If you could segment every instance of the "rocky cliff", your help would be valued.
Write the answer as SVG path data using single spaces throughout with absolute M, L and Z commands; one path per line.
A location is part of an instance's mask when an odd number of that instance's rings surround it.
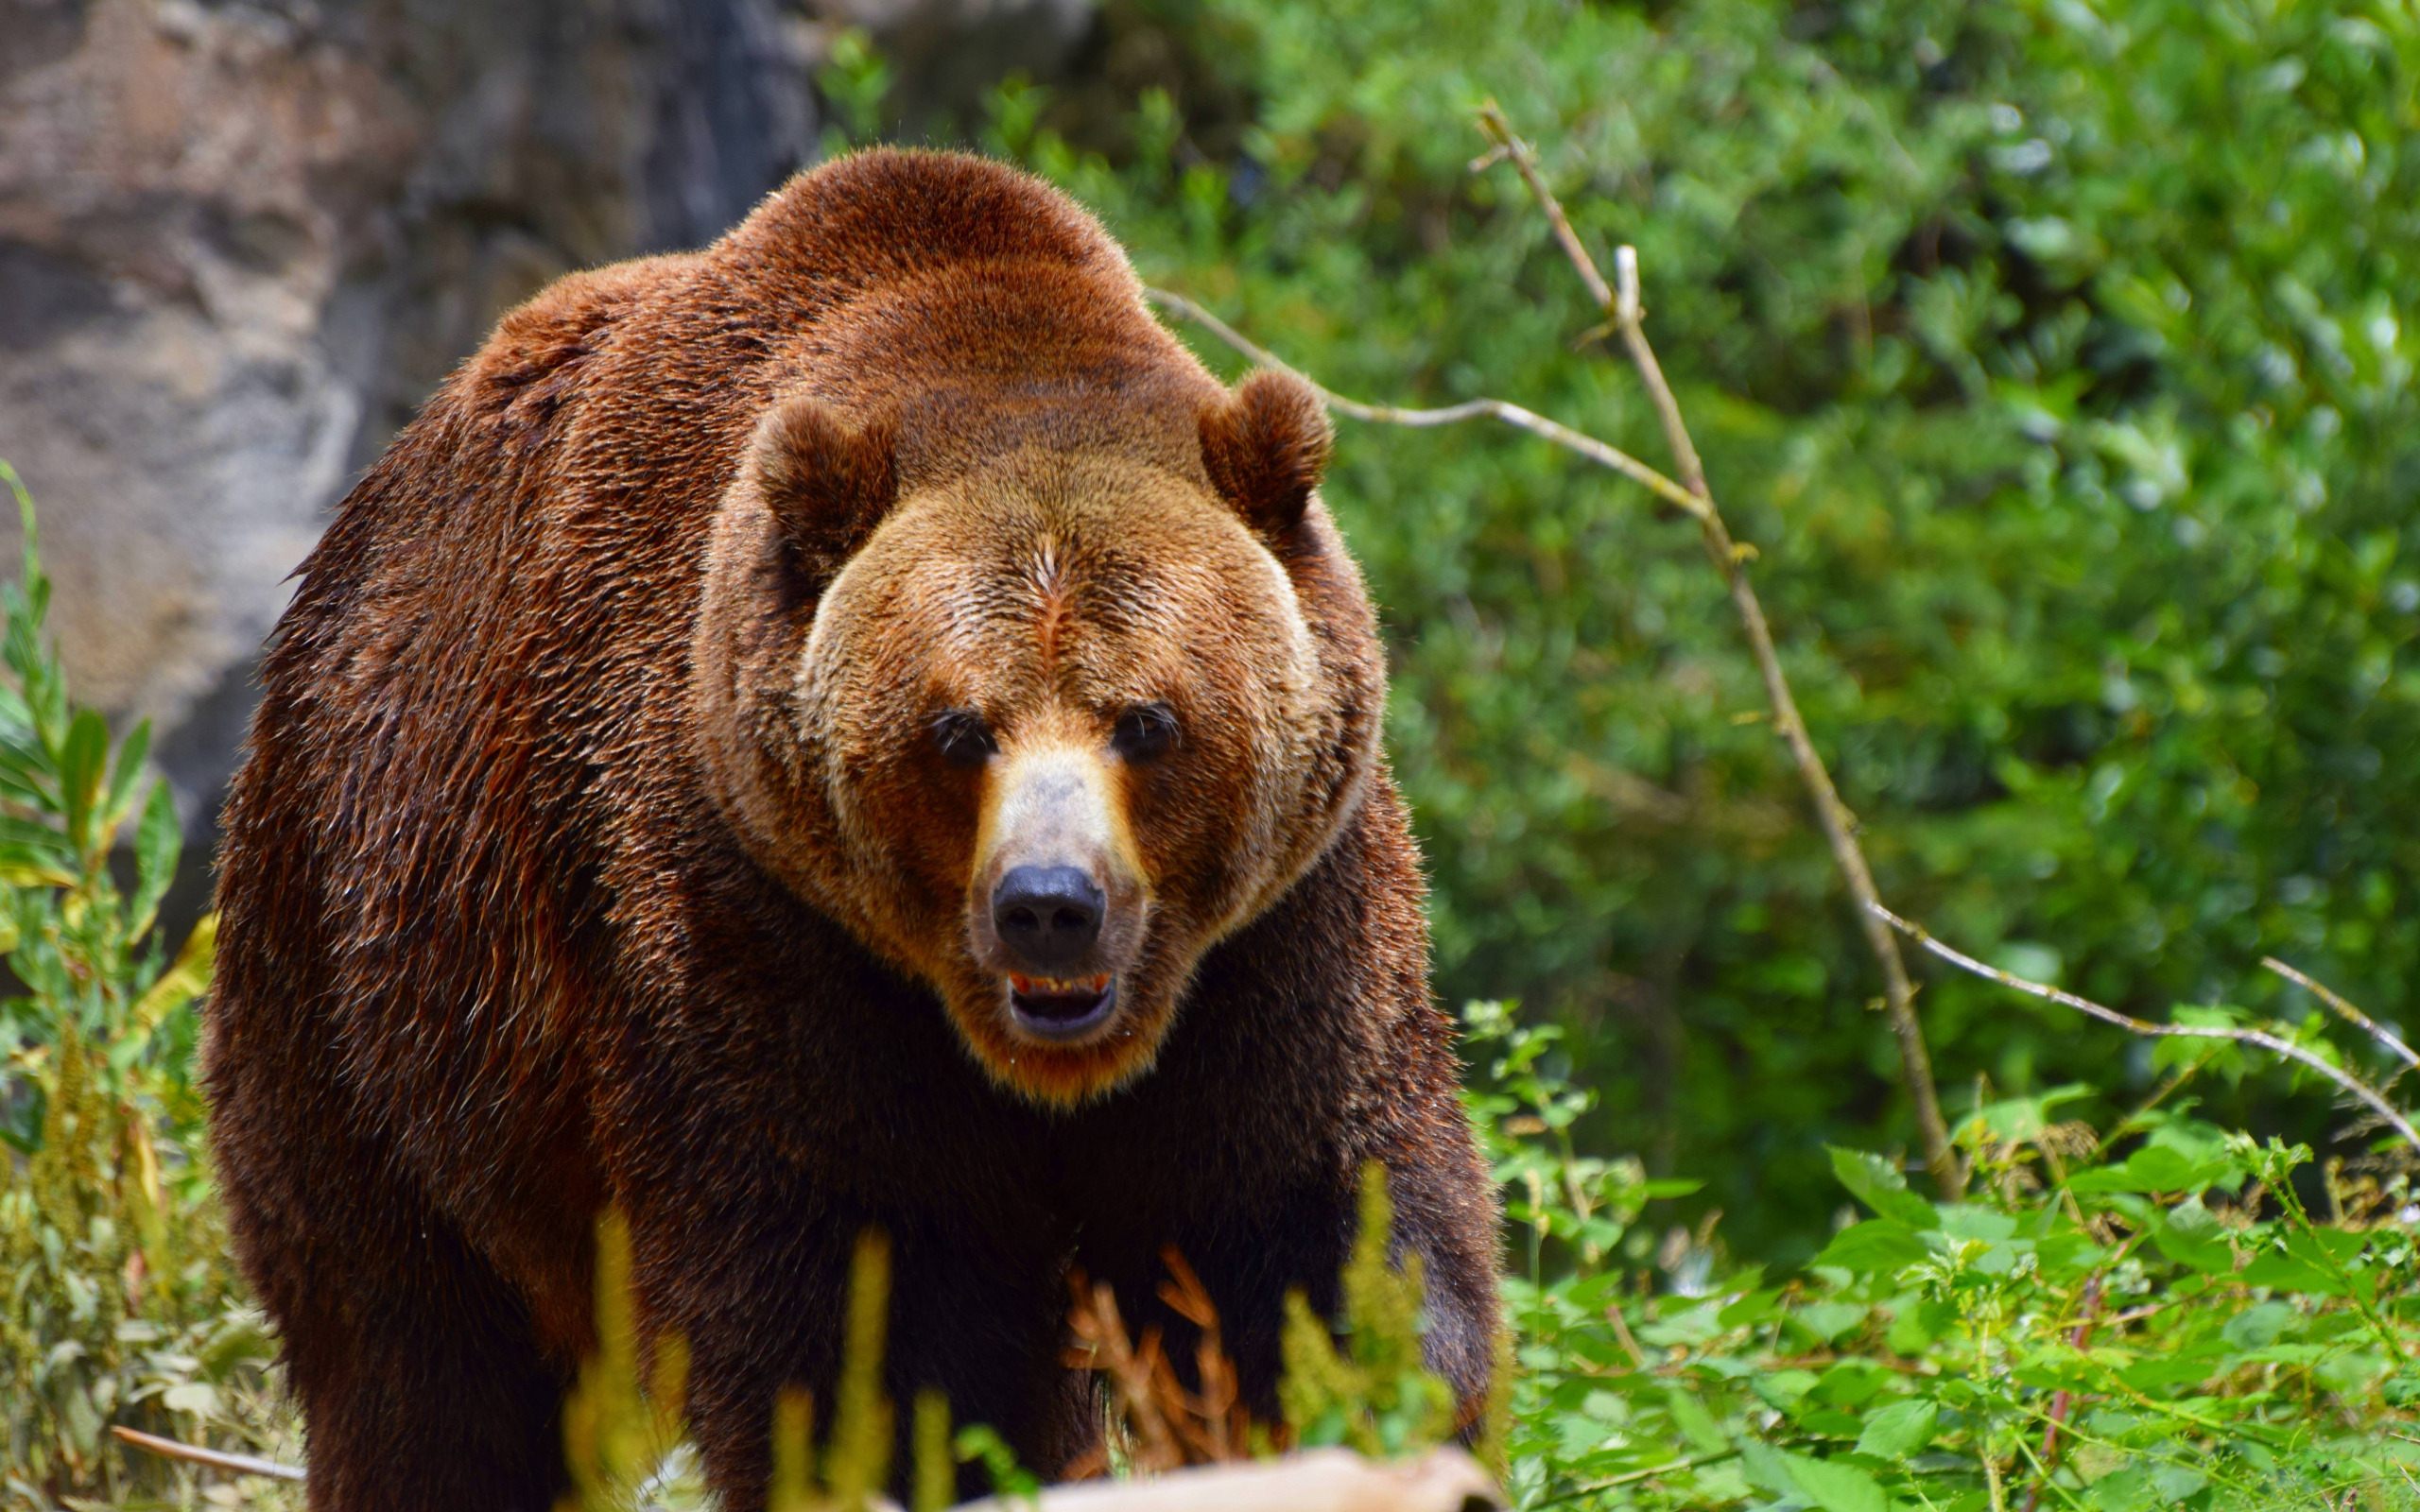
M 0 0 L 0 454 L 21 469 L 41 504 L 45 563 L 60 582 L 54 620 L 78 696 L 119 714 L 154 717 L 160 756 L 199 832 L 206 832 L 251 704 L 251 665 L 328 509 L 423 398 L 506 309 L 566 269 L 712 239 L 819 149 L 814 74 L 839 25 L 869 25 L 896 61 L 907 120 L 942 120 L 1011 67 L 1047 76 L 1084 38 L 1087 0 L 860 0 L 803 9 L 786 0 Z M 0 526 L 0 565 L 15 562 L 14 519 Z

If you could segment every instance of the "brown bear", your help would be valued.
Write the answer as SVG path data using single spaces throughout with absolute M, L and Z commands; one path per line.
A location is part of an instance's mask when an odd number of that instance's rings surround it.
M 1365 1161 L 1389 1172 L 1402 1246 L 1425 1265 L 1430 1359 L 1472 1413 L 1486 1389 L 1497 1316 L 1494 1194 L 1461 1110 L 1449 1024 L 1429 1001 L 1421 871 L 1379 749 L 1383 657 L 1360 576 L 1315 492 L 1330 437 L 1315 392 L 1270 371 L 1225 389 L 1151 318 L 1122 251 L 1082 210 L 1033 179 L 970 156 L 878 150 L 803 174 L 712 248 L 570 276 L 508 317 L 340 506 L 274 638 L 219 867 L 220 968 L 205 1048 L 216 1151 L 241 1263 L 281 1331 L 305 1417 L 314 1508 L 545 1509 L 564 1484 L 559 1405 L 592 1335 L 592 1226 L 608 1203 L 628 1213 L 644 1324 L 689 1341 L 691 1431 L 725 1506 L 763 1503 L 770 1406 L 790 1383 L 830 1400 L 852 1243 L 879 1228 L 895 1257 L 888 1383 L 896 1400 L 933 1386 L 1046 1474 L 1098 1441 L 1098 1403 L 1062 1354 L 1070 1267 L 1113 1283 L 1128 1319 L 1190 1336 L 1156 1296 L 1163 1246 L 1177 1246 L 1216 1300 L 1250 1401 L 1273 1417 L 1284 1294 L 1297 1287 L 1332 1314 Z

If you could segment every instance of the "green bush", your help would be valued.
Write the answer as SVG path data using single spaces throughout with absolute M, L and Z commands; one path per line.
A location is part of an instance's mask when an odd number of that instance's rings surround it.
M 99 714 L 74 707 L 43 627 L 51 589 L 40 567 L 33 507 L 12 470 L 0 463 L 24 515 L 24 579 L 0 589 L 0 953 L 23 993 L 0 1003 L 0 1428 L 6 1432 L 6 1494 L 10 1503 L 45 1508 L 72 1495 L 193 1501 L 196 1478 L 174 1462 L 124 1452 L 105 1430 L 115 1423 L 197 1442 L 252 1444 L 273 1416 L 263 1379 L 271 1350 L 259 1315 L 243 1306 L 199 1151 L 201 1108 L 192 1083 L 196 998 L 208 987 L 214 921 L 204 918 L 171 961 L 156 933 L 156 911 L 179 863 L 180 833 L 165 783 L 141 783 L 148 732 L 139 725 L 115 749 Z M 112 847 L 132 822 L 131 889 L 112 869 Z
M 2390 1009 L 2419 988 L 2420 664 L 2420 416 L 2408 295 L 2420 274 L 2420 21 L 2408 5 L 2275 6 L 2235 0 L 1861 0 L 1824 6 L 1350 0 L 1319 5 L 1125 0 L 1111 22 L 1188 57 L 1112 131 L 1015 86 L 1001 92 L 987 138 L 1098 207 L 1149 278 L 1198 300 L 1340 391 L 1410 404 L 1498 395 L 1661 458 L 1654 417 L 1510 168 L 1472 175 L 1478 104 L 1500 99 L 1601 264 L 1620 241 L 1641 249 L 1651 331 L 1754 572 L 1808 722 L 1863 830 L 1884 897 L 1953 939 L 2147 1017 L 2221 998 L 2266 953 Z M 1569 1031 L 1549 1056 L 1603 1093 L 1582 1143 L 1702 1177 L 1742 1246 L 1777 1260 L 1808 1255 L 1825 1218 L 1825 1143 L 1882 1147 L 1912 1138 L 1872 966 L 1689 522 L 1658 520 L 1640 490 L 1539 441 L 1483 427 L 1415 432 L 1344 422 L 1327 497 L 1368 571 L 1393 652 L 1390 745 L 1431 864 L 1440 986 L 1451 996 L 1512 994 Z M 1954 979 L 1920 1000 L 1945 1086 L 2024 1093 L 2079 1079 L 2107 1091 L 2085 1113 L 2109 1124 L 2156 1074 L 2136 1044 Z M 2220 1121 L 2324 1143 L 2326 1112 L 2268 1069 L 2202 1089 Z M 2300 1016 L 2309 1001 L 2263 979 L 2246 1006 Z
M 2098 1512 L 2420 1508 L 2420 1248 L 2414 1242 L 2411 1176 L 2325 1177 L 2332 1213 L 2315 1221 L 2292 1180 L 2309 1151 L 2227 1132 L 2169 1107 L 2145 1107 L 2102 1135 L 2053 1114 L 2083 1098 L 2082 1087 L 1987 1105 L 1959 1131 L 1977 1176 L 1973 1201 L 1941 1205 L 1910 1194 L 1894 1161 L 1839 1148 L 1826 1152 L 1837 1184 L 1870 1215 L 1843 1226 L 1800 1276 L 1724 1264 L 1709 1232 L 1674 1231 L 1661 1255 L 1619 1236 L 1643 1193 L 1635 1182 L 1589 1199 L 1595 1170 L 1554 1143 L 1550 1124 L 1582 1093 L 1533 1071 L 1537 1040 L 1492 1004 L 1474 1004 L 1465 1021 L 1501 1092 L 1474 1098 L 1509 1186 L 1543 1194 L 1512 1216 L 1538 1234 L 1573 1240 L 1569 1268 L 1547 1273 L 1539 1247 L 1507 1290 L 1518 1351 L 1510 1485 L 1523 1506 L 1703 1508 L 1737 1505 L 1855 1512 L 1920 1507 L 1969 1512 L 2038 1505 Z

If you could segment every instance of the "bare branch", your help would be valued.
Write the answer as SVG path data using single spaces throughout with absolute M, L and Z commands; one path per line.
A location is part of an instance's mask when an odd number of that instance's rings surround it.
M 1877 902 L 1868 905 L 1879 919 L 1905 935 L 1932 954 L 1962 970 L 2028 994 L 2067 1006 L 2132 1033 L 2145 1037 L 2221 1040 L 2258 1046 L 2308 1067 L 2371 1108 L 2416 1150 L 2420 1150 L 2420 1131 L 2366 1084 L 2308 1050 L 2263 1031 L 2227 1026 L 2164 1024 L 2137 1019 L 2056 988 L 2028 980 L 1975 959 L 1936 939 L 1921 926 L 1896 916 Z
M 110 1432 L 124 1443 L 156 1455 L 184 1461 L 229 1471 L 299 1483 L 306 1478 L 302 1469 L 254 1456 L 217 1451 L 138 1431 L 125 1426 L 112 1425 Z
M 1740 1452 L 1733 1449 L 1680 1458 L 1616 1475 L 1605 1480 L 1582 1486 L 1545 1497 L 1530 1504 L 1536 1506 L 1552 1506 L 1704 1465 L 1737 1457 Z
M 1707 506 L 1661 472 L 1608 444 L 1508 402 L 1487 397 L 1443 408 L 1409 408 L 1367 404 L 1334 392 L 1239 333 L 1192 301 L 1169 291 L 1150 287 L 1144 290 L 1150 301 L 1175 317 L 1201 325 L 1226 344 L 1258 364 L 1292 373 L 1312 385 L 1331 410 L 1356 420 L 1416 428 L 1435 427 L 1478 419 L 1494 419 L 1540 437 L 1634 480 L 1677 507 L 1702 518 Z
M 2420 1068 L 2420 1057 L 2399 1038 L 2371 1019 L 2360 1008 L 2330 988 L 2273 957 L 2264 957 L 2261 964 L 2270 971 L 2304 988 L 2342 1017 L 2363 1030 L 2403 1062 L 2407 1069 Z
M 1503 112 L 1491 101 L 1481 112 L 1481 123 L 1538 200 L 1569 261 L 1606 318 L 1618 329 L 1662 422 L 1683 485 L 1698 505 L 1689 511 L 1699 522 L 1708 555 L 1722 576 L 1745 630 L 1779 730 L 1790 750 L 1839 868 L 1859 907 L 1859 922 L 1884 979 L 1886 1004 L 1928 1165 L 1945 1197 L 1957 1197 L 1964 1181 L 1941 1114 L 1927 1051 L 1913 1003 L 1914 989 L 1892 934 L 1869 912 L 1881 906 L 1871 870 L 1856 836 L 1857 819 L 1841 800 L 1801 716 L 1780 663 L 1767 620 L 1742 566 L 1753 551 L 1734 541 L 1709 490 L 1700 456 L 1644 330 L 1636 251 L 1625 245 L 1616 253 L 1617 289 L 1608 285 L 1536 168 L 1534 150 L 1513 132 Z

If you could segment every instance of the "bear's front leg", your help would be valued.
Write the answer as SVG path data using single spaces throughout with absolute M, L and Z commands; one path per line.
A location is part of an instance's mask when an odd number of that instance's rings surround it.
M 569 1484 L 562 1451 L 561 1407 L 567 1372 L 541 1352 L 525 1298 L 466 1243 L 453 1223 L 398 1182 L 351 1203 L 330 1200 L 331 1218 L 299 1206 L 320 1230 L 268 1234 L 257 1217 L 249 1224 L 255 1274 L 268 1275 L 267 1300 L 285 1340 L 289 1380 L 304 1410 L 308 1504 L 313 1512 L 547 1512 Z
M 1039 1235 L 1029 1244 L 951 1230 L 947 1225 L 909 1215 L 825 1211 L 707 1233 L 691 1227 L 634 1234 L 634 1250 L 654 1327 L 685 1335 L 691 1353 L 688 1422 L 711 1487 L 728 1512 L 751 1512 L 764 1505 L 770 1467 L 772 1409 L 779 1392 L 794 1386 L 808 1392 L 819 1443 L 831 1433 L 844 1349 L 853 1259 L 858 1234 L 882 1233 L 890 1262 L 883 1383 L 895 1414 L 890 1488 L 906 1502 L 913 1471 L 910 1445 L 915 1397 L 929 1388 L 945 1395 L 955 1426 L 984 1422 L 998 1432 L 1027 1467 L 1047 1479 L 1095 1443 L 1100 1428 L 1088 1383 L 1063 1365 L 1064 1246 Z M 959 1495 L 971 1498 L 991 1488 L 978 1468 L 960 1471 Z

